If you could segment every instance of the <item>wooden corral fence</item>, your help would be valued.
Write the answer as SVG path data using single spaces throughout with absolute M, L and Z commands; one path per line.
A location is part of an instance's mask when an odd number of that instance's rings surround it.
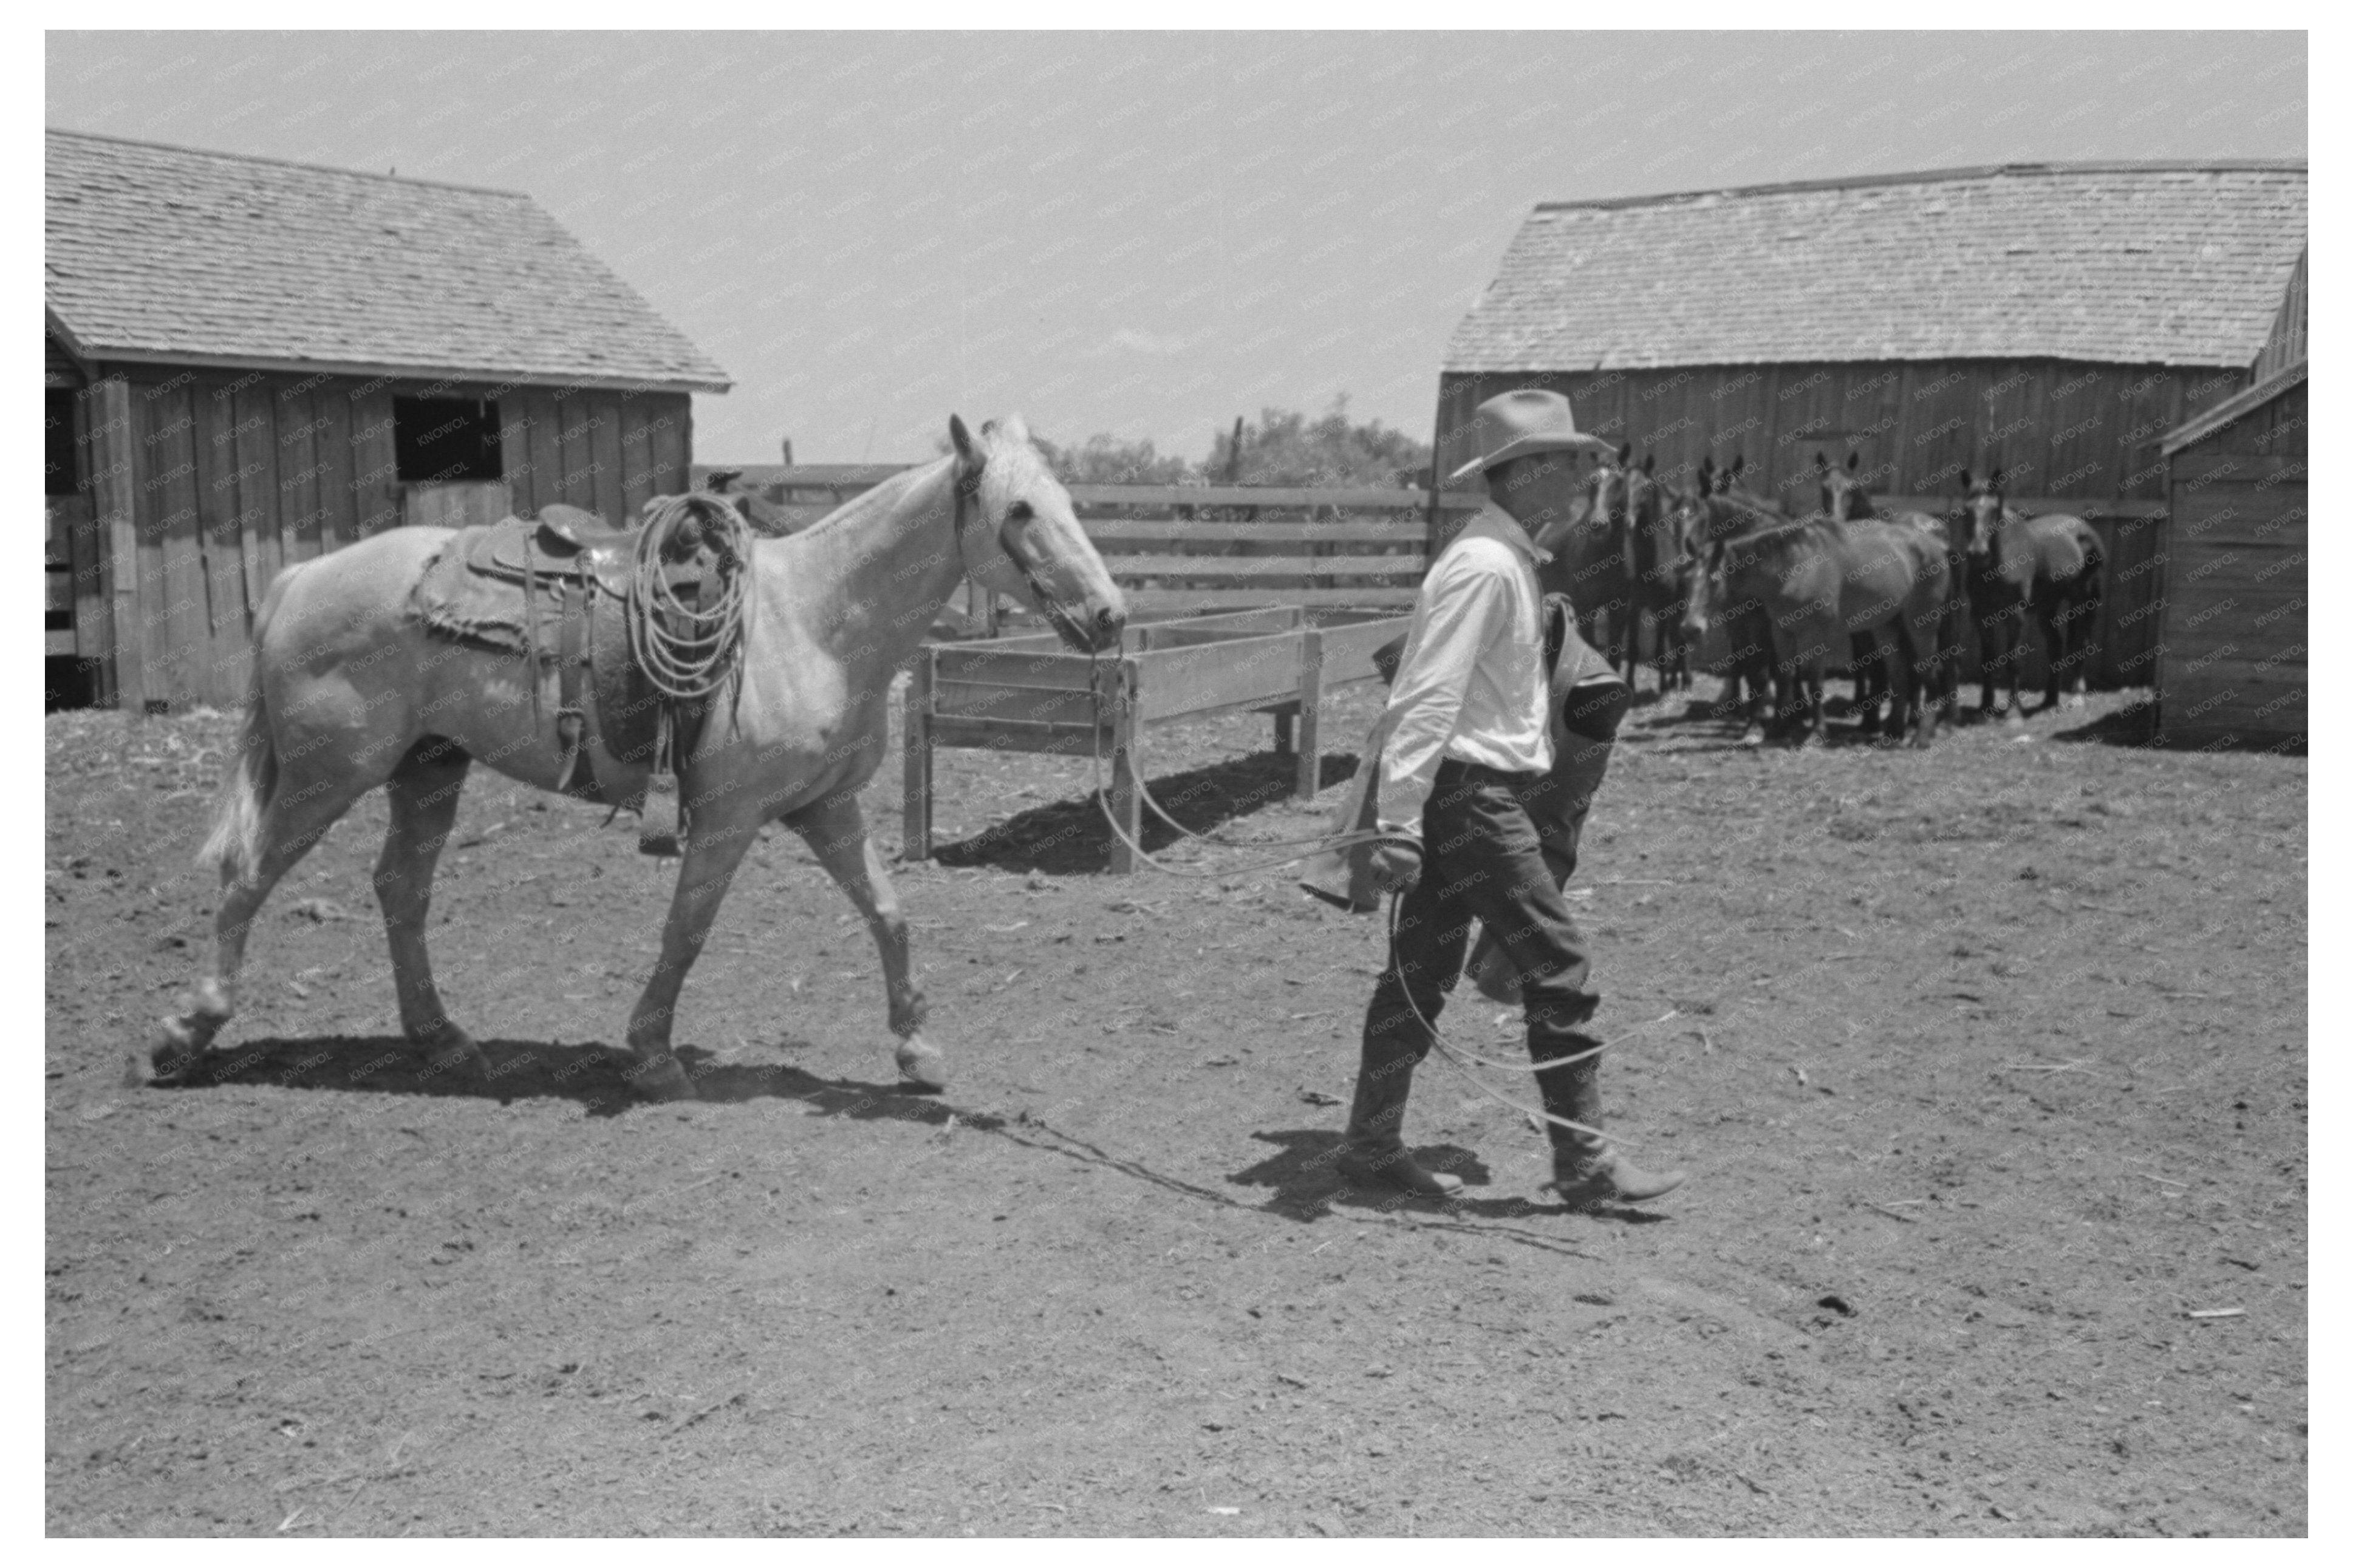
M 1484 503 L 1477 492 L 1430 492 L 1413 489 L 1074 485 L 1070 492 L 1082 525 L 1137 615 L 1276 606 L 1397 608 L 1409 607 L 1430 558 L 1434 519 L 1455 519 Z M 805 465 L 740 468 L 732 489 L 749 491 L 763 503 L 765 515 L 795 529 L 807 526 L 857 494 L 903 469 L 902 465 Z M 976 635 L 996 635 L 998 608 L 976 598 L 965 619 Z M 692 475 L 700 485 L 725 466 L 697 465 Z

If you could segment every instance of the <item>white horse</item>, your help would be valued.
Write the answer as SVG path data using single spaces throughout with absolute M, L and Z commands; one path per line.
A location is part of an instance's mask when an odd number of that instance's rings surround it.
M 1028 603 L 1081 652 L 1118 647 L 1126 616 L 1124 600 L 1017 415 L 974 436 L 952 416 L 953 455 L 886 480 L 803 533 L 753 544 L 750 621 L 735 679 L 719 692 L 679 784 L 689 831 L 658 963 L 626 1028 L 638 1090 L 659 1099 L 694 1092 L 670 1044 L 676 1002 L 740 859 L 764 823 L 779 818 L 801 835 L 865 919 L 880 951 L 900 1075 L 917 1088 L 945 1087 L 945 1056 L 925 1037 L 926 1002 L 910 974 L 908 929 L 856 799 L 886 751 L 888 687 L 964 577 Z M 564 763 L 553 703 L 537 718 L 523 659 L 431 636 L 407 609 L 411 589 L 452 531 L 417 526 L 388 531 L 281 572 L 256 616 L 251 680 L 240 754 L 224 782 L 216 824 L 200 858 L 222 876 L 214 972 L 189 993 L 150 1055 L 160 1079 L 189 1077 L 231 1015 L 248 929 L 273 886 L 359 797 L 381 784 L 388 791 L 391 820 L 376 874 L 404 1032 L 422 1050 L 489 1067 L 477 1044 L 448 1017 L 432 979 L 424 936 L 431 880 L 471 760 L 540 789 L 554 789 Z M 644 781 L 599 759 L 596 780 L 611 798 L 629 797 Z

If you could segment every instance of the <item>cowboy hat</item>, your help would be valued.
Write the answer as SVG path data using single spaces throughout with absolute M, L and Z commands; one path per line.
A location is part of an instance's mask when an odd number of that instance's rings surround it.
M 1538 452 L 1556 450 L 1611 451 L 1609 442 L 1577 430 L 1568 400 L 1559 393 L 1535 389 L 1521 389 L 1504 393 L 1482 403 L 1474 412 L 1473 431 L 1480 456 L 1451 473 L 1450 479 L 1460 479 L 1509 459 Z

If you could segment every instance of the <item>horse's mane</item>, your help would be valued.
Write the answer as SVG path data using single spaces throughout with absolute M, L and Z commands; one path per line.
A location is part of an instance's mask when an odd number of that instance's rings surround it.
M 932 476 L 942 465 L 954 462 L 952 455 L 902 470 L 848 500 L 827 516 L 791 537 L 797 540 L 818 540 L 839 532 L 863 520 L 872 512 L 883 509 L 907 490 Z

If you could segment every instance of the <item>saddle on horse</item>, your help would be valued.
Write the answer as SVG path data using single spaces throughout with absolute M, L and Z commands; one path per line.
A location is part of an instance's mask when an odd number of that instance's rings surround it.
M 737 510 L 715 496 L 658 498 L 640 526 L 617 529 L 582 509 L 553 503 L 530 521 L 517 517 L 460 530 L 429 563 L 412 594 L 412 605 L 427 630 L 452 639 L 521 656 L 530 664 L 534 731 L 541 723 L 543 669 L 552 663 L 557 682 L 556 737 L 562 754 L 559 792 L 640 815 L 640 850 L 656 856 L 679 853 L 678 772 L 694 749 L 712 693 L 740 651 L 748 537 Z

